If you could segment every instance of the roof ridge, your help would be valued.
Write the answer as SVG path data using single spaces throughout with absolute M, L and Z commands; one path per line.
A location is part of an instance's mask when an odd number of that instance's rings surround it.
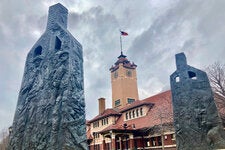
M 171 90 L 165 90 L 167 91 L 163 91 L 155 95 L 153 95 L 142 100 L 140 101 L 143 101 L 154 98 L 155 97 L 162 95 L 166 93 L 171 93 Z

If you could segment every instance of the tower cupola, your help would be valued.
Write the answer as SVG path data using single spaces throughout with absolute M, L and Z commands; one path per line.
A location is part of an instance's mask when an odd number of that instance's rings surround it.
M 136 69 L 137 65 L 133 63 L 130 62 L 122 52 L 120 56 L 118 56 L 118 59 L 110 69 L 111 75 L 112 95 L 112 106 L 115 108 L 121 108 L 133 102 L 138 99 L 137 77 L 136 73 Z
M 128 56 L 123 55 L 122 51 L 120 56 L 118 56 L 118 60 L 116 61 L 115 65 L 110 68 L 110 71 L 113 72 L 119 68 L 119 64 L 122 64 L 122 66 L 130 69 L 136 69 L 137 65 L 133 63 L 131 63 L 126 57 Z

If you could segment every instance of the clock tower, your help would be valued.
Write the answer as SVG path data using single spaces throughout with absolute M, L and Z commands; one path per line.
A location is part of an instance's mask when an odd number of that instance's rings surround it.
M 137 65 L 133 63 L 130 62 L 122 52 L 115 64 L 110 68 L 111 74 L 112 95 L 112 107 L 115 108 L 121 108 L 133 102 L 138 99 L 139 99 L 138 95 L 137 80 L 136 69 Z

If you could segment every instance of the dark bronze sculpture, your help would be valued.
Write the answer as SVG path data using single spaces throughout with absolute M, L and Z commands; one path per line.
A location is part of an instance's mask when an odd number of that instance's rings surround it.
M 13 123 L 9 146 L 9 150 L 83 150 L 87 149 L 86 138 L 85 109 L 83 79 L 83 55 L 81 44 L 71 35 L 67 29 L 67 20 L 68 10 L 60 4 L 57 4 L 50 7 L 49 10 L 48 22 L 46 30 L 39 40 L 35 44 L 28 54 L 26 62 L 24 74 Z
M 172 93 L 172 97 L 174 116 L 174 123 L 176 136 L 177 150 L 208 150 L 225 148 L 225 136 L 221 121 L 214 101 L 213 93 L 210 86 L 208 78 L 205 72 L 195 68 L 187 65 L 186 58 L 183 52 L 176 55 L 176 63 L 177 69 L 170 77 L 171 87 Z

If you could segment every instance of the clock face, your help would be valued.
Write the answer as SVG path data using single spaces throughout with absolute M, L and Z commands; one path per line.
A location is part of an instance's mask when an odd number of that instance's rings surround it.
M 118 72 L 116 70 L 114 73 L 114 78 L 117 78 L 118 76 Z
M 132 76 L 132 71 L 131 70 L 127 70 L 126 73 L 127 76 L 130 77 Z

